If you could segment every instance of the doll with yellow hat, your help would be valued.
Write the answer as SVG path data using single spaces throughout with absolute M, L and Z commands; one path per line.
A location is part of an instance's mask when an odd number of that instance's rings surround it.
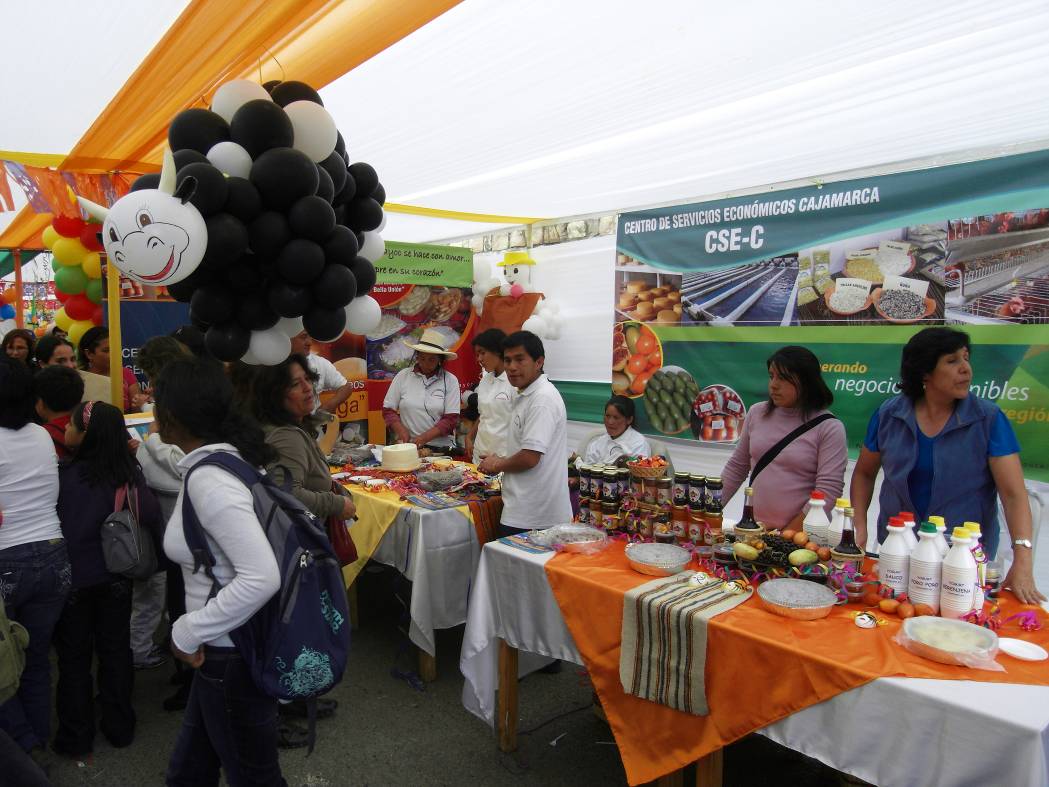
M 546 301 L 543 293 L 536 292 L 532 279 L 536 262 L 526 251 L 508 251 L 496 266 L 503 269 L 504 281 L 500 283 L 497 279 L 482 280 L 479 276 L 475 289 L 476 294 L 474 304 L 480 316 L 478 332 L 491 328 L 498 328 L 508 334 L 522 329 L 529 330 L 544 338 L 557 339 L 560 333 L 560 322 L 556 306 Z

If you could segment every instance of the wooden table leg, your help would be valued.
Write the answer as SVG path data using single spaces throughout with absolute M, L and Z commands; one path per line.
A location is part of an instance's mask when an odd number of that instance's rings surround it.
M 722 787 L 723 773 L 723 761 L 724 749 L 719 749 L 696 761 L 696 787 Z
M 511 752 L 517 749 L 518 695 L 518 650 L 500 639 L 499 644 L 498 675 L 498 698 L 496 720 L 500 751 Z
M 346 590 L 348 609 L 351 628 L 355 630 L 359 628 L 359 619 L 358 596 L 356 582 L 355 580 Z
M 435 681 L 437 677 L 437 668 L 435 656 L 431 655 L 419 647 L 418 652 L 418 669 L 419 675 L 423 682 L 430 683 Z

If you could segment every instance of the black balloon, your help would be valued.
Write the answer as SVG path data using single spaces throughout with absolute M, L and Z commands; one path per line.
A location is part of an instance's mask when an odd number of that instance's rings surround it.
M 359 245 L 355 234 L 345 226 L 337 225 L 324 243 L 324 252 L 327 265 L 339 264 L 348 267 L 352 265 L 359 251 Z
M 149 173 L 140 176 L 134 181 L 130 187 L 130 191 L 135 191 L 151 189 L 158 189 L 160 181 L 160 173 Z
M 335 204 L 334 208 L 336 219 L 337 226 L 347 226 L 347 213 L 345 204 Z
M 346 204 L 346 224 L 353 229 L 366 232 L 374 230 L 381 224 L 383 216 L 383 210 L 379 203 L 369 197 L 357 197 Z
M 242 326 L 251 330 L 266 330 L 274 326 L 280 317 L 270 304 L 265 294 L 257 292 L 248 294 L 241 299 L 237 307 L 237 322 Z
M 275 210 L 284 211 L 300 198 L 315 194 L 319 184 L 317 166 L 303 153 L 288 146 L 267 151 L 260 156 L 253 164 L 249 178 L 259 191 L 265 205 Z
M 191 163 L 210 163 L 206 156 L 202 153 L 194 149 L 184 148 L 186 149 L 176 150 L 172 153 L 176 171 Z
M 383 186 L 380 182 L 370 196 L 381 205 L 385 205 L 386 197 L 386 193 Z
M 281 80 L 271 80 L 262 84 L 262 86 L 268 93 L 272 93 L 272 91 L 275 87 L 281 83 Z
M 292 146 L 294 135 L 292 124 L 283 109 L 272 101 L 256 99 L 243 104 L 234 114 L 230 127 L 230 138 L 246 149 L 254 160 L 270 149 L 288 147 Z
M 192 108 L 178 113 L 172 121 L 168 131 L 169 148 L 174 151 L 189 148 L 204 154 L 216 144 L 230 139 L 230 127 L 222 117 L 208 109 Z
M 281 82 L 270 91 L 273 102 L 282 107 L 299 100 L 305 100 L 314 102 L 323 106 L 323 102 L 319 94 L 315 89 L 303 82 L 291 80 Z
M 357 193 L 357 186 L 355 181 L 347 170 L 345 179 L 342 188 L 337 192 L 333 202 L 334 205 L 344 205 L 355 197 Z
M 181 184 L 186 178 L 191 177 L 196 178 L 197 184 L 188 202 L 194 205 L 205 218 L 222 210 L 226 202 L 228 194 L 227 180 L 221 171 L 209 163 L 197 163 L 189 164 L 177 171 L 176 184 Z
M 347 175 L 347 168 L 339 153 L 334 152 L 317 165 L 323 168 L 327 173 L 333 182 L 334 193 L 339 193 L 344 186 Z
M 222 286 L 215 284 L 209 284 L 199 288 L 193 293 L 190 303 L 191 314 L 198 319 L 211 325 L 227 322 L 232 319 L 235 311 L 235 305 L 232 295 Z
M 291 284 L 278 279 L 272 283 L 268 289 L 267 298 L 270 305 L 280 316 L 289 318 L 302 316 L 312 307 L 312 295 L 309 287 Z
M 294 284 L 309 284 L 315 281 L 320 274 L 324 267 L 324 252 L 318 243 L 308 240 L 296 238 L 285 245 L 277 257 L 277 272 L 285 280 Z
M 199 283 L 193 280 L 192 273 L 191 276 L 178 282 L 167 285 L 167 291 L 177 302 L 188 303 Z
M 356 182 L 358 194 L 369 195 L 375 190 L 379 183 L 377 174 L 373 167 L 364 162 L 357 162 L 349 166 L 349 174 L 353 177 Z
M 356 295 L 357 284 L 354 276 L 350 269 L 342 265 L 331 265 L 325 267 L 321 274 L 313 285 L 313 295 L 315 303 L 325 308 L 344 308 Z
M 263 280 L 252 255 L 245 255 L 227 267 L 222 277 L 232 290 L 241 294 L 255 291 Z
M 304 197 L 295 202 L 289 211 L 288 216 L 290 226 L 294 235 L 311 240 L 322 242 L 329 237 L 336 225 L 334 210 L 330 204 L 319 196 L 314 195 Z
M 345 156 L 346 152 L 346 148 L 345 141 L 341 133 L 342 132 L 337 132 L 337 139 L 335 147 L 335 151 L 339 153 L 340 156 Z
M 365 258 L 358 256 L 350 267 L 351 272 L 353 273 L 357 282 L 357 296 L 368 294 L 374 286 L 376 281 L 376 272 L 373 264 Z
M 248 231 L 243 223 L 228 213 L 218 213 L 206 218 L 208 241 L 204 256 L 205 264 L 218 266 L 218 273 L 224 272 L 225 268 L 239 259 L 248 248 Z
M 251 182 L 243 178 L 230 176 L 226 179 L 228 190 L 227 198 L 223 210 L 248 225 L 262 213 L 262 201 L 257 189 Z
M 303 315 L 303 326 L 310 336 L 319 341 L 332 341 L 342 334 L 345 329 L 346 313 L 344 308 L 327 308 L 316 306 Z
M 207 329 L 204 340 L 205 346 L 210 354 L 220 361 L 229 362 L 237 361 L 247 352 L 250 342 L 250 331 L 236 323 L 230 322 L 220 325 L 213 325 Z
M 258 255 L 274 258 L 292 237 L 290 227 L 284 214 L 274 211 L 267 211 L 260 214 L 249 226 L 249 241 L 252 252 Z
M 318 184 L 317 195 L 326 201 L 327 203 L 331 204 L 334 198 L 335 190 L 333 182 L 330 175 L 323 168 L 318 165 L 317 169 L 319 180 Z

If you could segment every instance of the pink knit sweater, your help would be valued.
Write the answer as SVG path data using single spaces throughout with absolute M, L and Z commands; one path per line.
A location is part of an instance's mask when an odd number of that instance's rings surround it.
M 844 426 L 840 420 L 832 419 L 823 422 L 792 442 L 755 480 L 754 491 L 755 518 L 769 526 L 782 527 L 803 509 L 814 489 L 822 491 L 826 498 L 828 515 L 843 490 L 843 478 L 847 460 L 846 436 Z M 746 486 L 751 469 L 770 447 L 803 423 L 800 410 L 777 408 L 766 417 L 767 401 L 753 405 L 747 414 L 740 440 L 723 471 L 723 499 L 727 503 L 738 490 Z M 820 414 L 812 413 L 810 419 Z

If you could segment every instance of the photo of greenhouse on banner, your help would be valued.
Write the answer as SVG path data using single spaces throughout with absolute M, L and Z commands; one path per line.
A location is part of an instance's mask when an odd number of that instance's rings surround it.
M 824 375 L 836 396 L 835 413 L 847 423 L 851 451 L 857 452 L 869 414 L 880 401 L 895 394 L 899 349 L 918 328 L 939 324 L 962 324 L 973 339 L 977 373 L 972 392 L 1000 403 L 1024 445 L 1023 459 L 1028 477 L 1049 478 L 1049 449 L 1035 436 L 1049 415 L 1049 152 L 1042 152 L 622 214 L 619 218 L 615 268 L 615 325 L 613 339 L 613 390 L 641 399 L 639 427 L 655 435 L 677 435 L 714 443 L 735 443 L 750 405 L 765 398 L 764 361 L 777 347 L 792 343 L 809 346 L 823 362 Z

